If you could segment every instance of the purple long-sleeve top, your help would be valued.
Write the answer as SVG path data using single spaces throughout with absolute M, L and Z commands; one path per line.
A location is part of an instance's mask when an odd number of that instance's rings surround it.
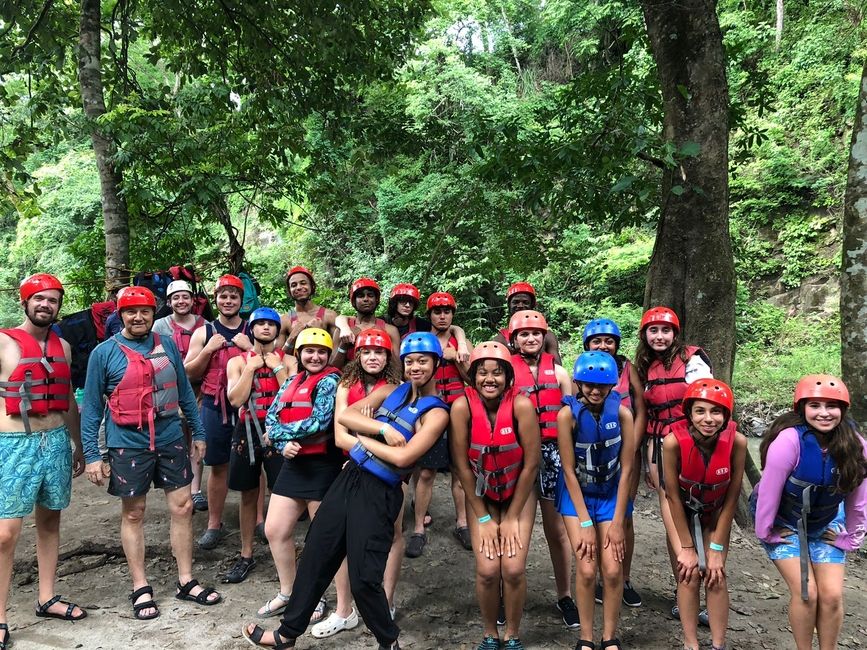
M 794 427 L 782 430 L 769 447 L 765 466 L 761 480 L 754 488 L 757 495 L 755 528 L 757 537 L 767 543 L 779 543 L 784 539 L 773 530 L 775 518 L 777 514 L 786 481 L 800 461 L 800 445 L 798 433 Z M 867 532 L 867 480 L 863 480 L 855 490 L 846 495 L 844 503 L 845 518 L 844 529 L 838 533 L 833 545 L 844 551 L 853 551 L 860 547 Z M 860 439 L 867 458 L 867 441 Z

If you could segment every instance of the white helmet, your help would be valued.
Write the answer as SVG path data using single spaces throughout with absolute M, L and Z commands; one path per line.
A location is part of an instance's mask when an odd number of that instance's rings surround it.
M 174 293 L 180 291 L 186 291 L 192 295 L 193 291 L 189 283 L 184 280 L 174 280 L 168 285 L 166 293 L 166 297 L 168 298 Z

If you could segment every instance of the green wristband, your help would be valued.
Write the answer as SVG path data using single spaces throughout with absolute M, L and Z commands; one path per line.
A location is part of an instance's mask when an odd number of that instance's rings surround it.
M 580 527 L 583 528 L 588 528 L 593 526 L 594 525 L 592 520 L 588 520 L 580 522 Z
M 479 518 L 478 520 L 479 524 L 488 523 L 486 522 L 491 521 L 492 518 L 490 514 L 486 514 L 485 516 Z
M 726 546 L 712 542 L 709 545 L 710 550 L 716 551 L 719 552 L 723 552 Z

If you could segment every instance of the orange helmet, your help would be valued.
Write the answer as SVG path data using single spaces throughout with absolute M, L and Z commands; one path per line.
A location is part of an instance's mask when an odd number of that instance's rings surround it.
M 349 296 L 350 302 L 352 302 L 356 293 L 363 288 L 369 288 L 374 290 L 377 294 L 377 296 L 381 295 L 381 290 L 377 282 L 371 278 L 363 277 L 354 281 L 351 286 L 349 292 Z
M 406 296 L 414 299 L 417 304 L 420 302 L 420 294 L 419 290 L 415 285 L 408 283 L 399 283 L 393 287 L 390 295 L 390 299 L 394 299 L 402 296 Z
M 150 307 L 156 310 L 156 300 L 154 295 L 147 287 L 132 286 L 128 287 L 124 287 L 117 293 L 117 308 L 119 312 L 127 308 L 142 307 Z
M 733 411 L 734 401 L 733 393 L 730 387 L 725 383 L 717 379 L 709 378 L 707 379 L 699 379 L 688 385 L 683 401 L 684 411 L 688 410 L 688 401 L 697 400 L 705 401 L 727 409 L 730 418 Z
M 59 279 L 52 275 L 47 273 L 38 273 L 28 277 L 22 281 L 19 288 L 21 300 L 26 301 L 36 293 L 47 290 L 58 290 L 63 295 L 64 289 Z
M 799 380 L 794 393 L 794 409 L 797 410 L 800 402 L 805 399 L 826 399 L 838 401 L 850 406 L 850 398 L 848 389 L 841 379 L 831 375 L 818 374 L 805 376 Z
M 498 342 L 492 341 L 488 341 L 479 344 L 474 349 L 470 357 L 470 364 L 482 360 L 500 360 L 511 364 L 511 355 L 506 346 Z
M 535 305 L 536 301 L 536 295 L 534 287 L 530 284 L 526 282 L 515 282 L 508 288 L 506 296 L 506 302 L 508 303 L 512 296 L 518 293 L 526 293 L 530 295 L 532 304 Z
M 242 280 L 237 276 L 230 274 L 225 274 L 218 279 L 214 289 L 214 295 L 216 296 L 223 288 L 232 287 L 236 288 L 243 296 L 244 290 L 244 286 Z
M 511 340 L 518 331 L 525 329 L 537 329 L 547 333 L 548 327 L 545 318 L 541 313 L 531 310 L 522 310 L 513 314 L 509 322 L 509 336 Z
M 640 322 L 639 331 L 643 331 L 647 326 L 655 324 L 660 325 L 667 324 L 673 327 L 676 332 L 680 331 L 680 325 L 679 320 L 674 311 L 666 307 L 653 307 L 645 312 L 642 317 Z
M 357 353 L 361 348 L 368 347 L 376 347 L 384 349 L 391 353 L 393 352 L 392 340 L 388 333 L 381 329 L 377 328 L 369 328 L 360 332 L 356 338 L 354 348 Z
M 451 310 L 456 310 L 456 302 L 453 296 L 447 292 L 435 292 L 430 295 L 427 300 L 427 311 L 429 312 L 436 307 L 445 307 L 453 309 Z

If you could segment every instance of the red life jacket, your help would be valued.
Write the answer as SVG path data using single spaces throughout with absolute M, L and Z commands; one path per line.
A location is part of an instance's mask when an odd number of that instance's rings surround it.
M 346 361 L 348 362 L 354 360 L 355 356 L 355 350 L 353 345 L 347 349 L 344 355 Z M 387 332 L 386 322 L 380 318 L 375 318 L 375 327 Z M 356 330 L 356 323 L 357 321 L 356 317 L 348 317 L 348 324 L 351 330 Z M 355 333 L 359 333 L 360 330 Z
M 299 320 L 296 309 L 289 310 L 290 326 L 293 326 Z M 320 306 L 316 313 L 314 317 L 324 321 L 325 316 L 326 312 L 326 308 Z
M 515 374 L 515 387 L 530 399 L 535 407 L 543 440 L 557 440 L 557 416 L 562 404 L 561 400 L 563 396 L 557 379 L 553 355 L 543 352 L 540 356 L 537 372 L 538 378 L 534 378 L 530 368 L 525 359 L 520 354 L 512 355 L 512 364 Z
M 328 375 L 340 375 L 340 370 L 334 367 L 328 366 L 318 373 L 312 374 L 302 370 L 293 378 L 280 399 L 281 409 L 279 413 L 279 419 L 282 424 L 288 424 L 308 418 L 312 415 L 315 390 L 319 382 Z M 297 455 L 304 455 L 325 454 L 328 450 L 328 443 L 333 437 L 332 426 L 325 430 L 297 441 L 302 446 Z
M 736 432 L 736 423 L 730 420 L 726 428 L 720 433 L 708 462 L 697 447 L 685 420 L 681 420 L 671 425 L 670 431 L 677 438 L 680 450 L 680 472 L 678 477 L 681 498 L 686 508 L 699 514 L 703 523 L 707 523 L 715 511 L 719 510 L 724 502 L 731 479 L 731 458 Z
M 405 338 L 408 335 L 417 331 L 417 324 L 416 317 L 412 316 L 409 320 L 407 326 L 407 330 L 401 337 L 401 339 Z
M 464 394 L 465 386 L 462 378 L 455 362 L 442 360 L 438 366 L 434 377 L 438 394 L 447 404 L 451 404 Z M 450 336 L 447 345 L 457 350 L 457 341 L 454 336 Z
M 618 380 L 618 381 L 613 390 L 614 390 L 621 395 L 621 404 L 632 411 L 632 403 L 630 391 L 630 376 L 631 364 L 629 360 L 624 359 L 623 364 L 623 368 Z
M 205 324 L 205 320 L 200 315 L 196 315 L 192 329 L 187 329 L 178 324 L 169 316 L 167 319 L 170 325 L 172 333 L 172 338 L 180 353 L 181 359 L 185 359 L 187 353 L 189 349 L 190 342 L 193 332 L 201 327 Z
M 279 382 L 271 368 L 266 365 L 256 370 L 252 382 L 251 392 L 246 404 L 239 409 L 239 418 L 243 420 L 250 419 L 251 411 L 257 420 L 264 421 L 268 410 L 280 387 Z M 285 354 L 282 349 L 275 349 L 274 352 L 282 361 Z M 246 360 L 258 355 L 252 350 L 246 353 Z
M 368 392 L 365 382 L 359 380 L 350 386 L 347 395 L 347 407 L 363 399 L 368 395 L 376 390 L 380 387 L 387 384 L 387 381 L 383 378 L 379 378 Z
M 115 335 L 113 339 L 127 359 L 127 367 L 122 378 L 108 398 L 108 406 L 113 421 L 120 426 L 134 427 L 142 431 L 147 423 L 150 439 L 149 450 L 155 450 L 155 419 L 175 416 L 178 412 L 178 373 L 168 357 L 158 334 L 153 332 L 153 345 L 150 352 L 143 355 L 127 346 L 124 342 L 122 334 Z
M 226 340 L 224 344 L 210 356 L 209 363 L 203 376 L 201 392 L 205 395 L 213 397 L 213 404 L 221 409 L 223 425 L 228 423 L 231 410 L 227 396 L 227 366 L 230 359 L 243 354 L 243 351 L 231 342 L 233 335 L 246 332 L 246 324 L 242 322 L 240 327 L 233 330 L 222 325 L 217 321 L 206 323 L 205 345 L 215 331 L 223 335 Z
M 14 328 L 0 330 L 16 342 L 20 351 L 20 359 L 7 380 L 0 383 L 0 395 L 4 398 L 6 415 L 20 415 L 24 423 L 25 431 L 30 434 L 29 415 L 46 415 L 50 412 L 66 412 L 69 407 L 71 372 L 60 338 L 51 330 L 44 345 L 23 330 Z
M 517 437 L 517 425 L 514 418 L 513 405 L 516 389 L 512 387 L 503 393 L 496 415 L 494 427 L 492 427 L 485 407 L 476 390 L 468 387 L 465 393 L 470 408 L 471 420 L 470 442 L 468 453 L 471 468 L 476 479 L 476 496 L 484 496 L 496 502 L 506 501 L 513 495 L 523 462 L 523 450 Z
M 687 389 L 685 379 L 686 363 L 682 360 L 681 355 L 677 355 L 667 370 L 660 360 L 654 360 L 648 369 L 644 395 L 648 411 L 647 434 L 658 437 L 664 437 L 669 432 L 669 428 L 673 423 L 685 418 L 682 407 L 682 401 Z M 698 346 L 686 346 L 686 360 L 698 353 L 704 353 Z

